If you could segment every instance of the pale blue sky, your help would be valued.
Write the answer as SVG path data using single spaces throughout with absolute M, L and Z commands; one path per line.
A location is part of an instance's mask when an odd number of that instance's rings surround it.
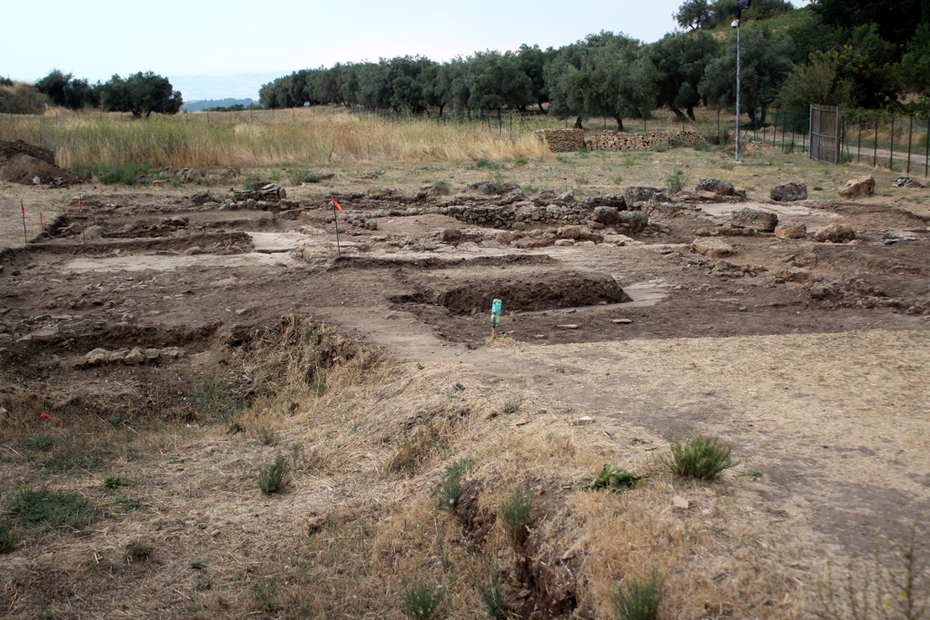
M 418 54 L 440 61 L 486 49 L 515 50 L 523 43 L 557 48 L 602 30 L 621 32 L 649 43 L 676 29 L 672 15 L 683 0 L 596 0 L 577 4 L 561 1 L 512 2 L 483 0 L 425 3 L 404 0 L 304 1 L 286 0 L 209 2 L 170 0 L 135 2 L 108 0 L 0 0 L 0 20 L 4 31 L 0 41 L 0 74 L 16 80 L 35 81 L 57 68 L 94 82 L 147 70 L 166 77 L 184 93 L 185 99 L 256 96 L 259 85 L 302 68 L 328 67 L 337 62 L 372 60 Z M 805 2 L 794 0 L 795 7 Z

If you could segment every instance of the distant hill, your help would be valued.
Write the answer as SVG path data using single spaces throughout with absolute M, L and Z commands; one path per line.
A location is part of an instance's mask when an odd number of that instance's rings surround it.
M 238 99 L 230 98 L 215 100 L 204 100 L 185 102 L 182 107 L 182 111 L 194 112 L 219 107 L 229 108 L 235 105 L 240 105 L 247 108 L 250 104 L 259 103 L 251 98 Z

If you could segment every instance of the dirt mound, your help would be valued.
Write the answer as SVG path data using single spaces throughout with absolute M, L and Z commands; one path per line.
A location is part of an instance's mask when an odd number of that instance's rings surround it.
M 55 165 L 55 155 L 53 151 L 32 145 L 20 140 L 13 142 L 0 141 L 0 179 L 26 185 L 35 184 L 35 179 L 39 177 L 40 183 L 58 186 L 67 186 L 88 182 L 87 178 L 70 170 L 61 168 Z

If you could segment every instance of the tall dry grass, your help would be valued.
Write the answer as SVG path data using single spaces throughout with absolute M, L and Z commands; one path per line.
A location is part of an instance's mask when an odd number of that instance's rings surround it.
M 430 119 L 414 118 L 395 120 L 370 119 L 342 112 L 337 113 L 310 110 L 260 111 L 253 113 L 202 113 L 134 120 L 126 116 L 109 114 L 59 114 L 34 117 L 0 117 L 0 140 L 22 140 L 56 151 L 58 165 L 68 167 L 89 166 L 93 164 L 193 167 L 264 167 L 321 164 L 350 161 L 451 161 L 486 158 L 504 161 L 519 157 L 543 159 L 552 157 L 547 148 L 530 133 L 514 135 L 473 123 L 438 123 Z

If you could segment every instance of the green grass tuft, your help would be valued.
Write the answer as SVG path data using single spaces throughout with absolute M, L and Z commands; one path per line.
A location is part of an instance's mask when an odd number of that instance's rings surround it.
M 290 483 L 290 465 L 284 455 L 279 453 L 274 463 L 260 469 L 259 476 L 259 487 L 263 493 L 267 495 L 281 491 Z
M 405 581 L 403 590 L 400 597 L 400 608 L 403 614 L 413 620 L 431 620 L 436 617 L 443 597 L 444 592 L 442 588 L 432 588 L 416 579 Z
M 665 576 L 654 566 L 650 577 L 646 579 L 632 578 L 627 580 L 622 584 L 616 584 L 611 595 L 615 618 L 619 620 L 653 620 L 657 615 L 664 589 Z
M 731 448 L 729 444 L 714 436 L 699 435 L 685 444 L 676 438 L 670 440 L 671 455 L 665 459 L 667 467 L 675 474 L 680 476 L 702 480 L 708 480 L 715 477 L 723 471 L 736 465 L 731 456 Z
M 521 544 L 527 535 L 526 527 L 530 522 L 533 504 L 533 491 L 525 488 L 518 488 L 513 491 L 510 497 L 502 502 L 500 508 L 500 515 L 503 525 L 514 543 Z
M 607 489 L 615 491 L 623 491 L 635 487 L 643 477 L 621 468 L 615 468 L 609 464 L 605 464 L 601 472 L 596 476 L 587 476 L 583 479 L 585 483 L 583 487 L 586 490 L 590 490 Z
M 8 511 L 15 516 L 22 525 L 37 527 L 43 525 L 53 528 L 64 526 L 73 530 L 81 530 L 93 521 L 97 514 L 97 509 L 90 501 L 76 494 L 53 492 L 44 488 L 39 490 L 29 489 L 23 490 L 8 503 Z

